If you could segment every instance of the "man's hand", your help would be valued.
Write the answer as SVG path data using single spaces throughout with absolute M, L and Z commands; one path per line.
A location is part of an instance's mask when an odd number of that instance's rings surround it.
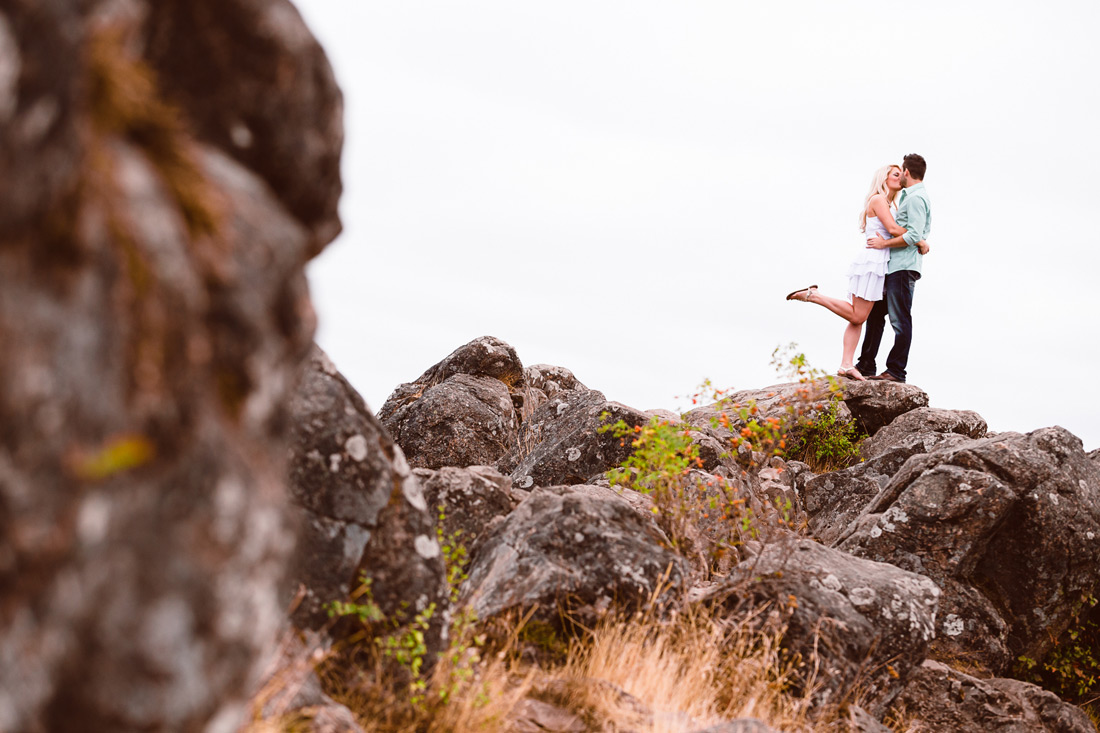
M 877 235 L 867 240 L 867 248 L 876 249 L 882 249 L 886 248 L 886 241 Z
M 923 241 L 918 244 L 918 252 L 922 255 L 926 255 L 930 250 L 930 246 L 927 242 Z

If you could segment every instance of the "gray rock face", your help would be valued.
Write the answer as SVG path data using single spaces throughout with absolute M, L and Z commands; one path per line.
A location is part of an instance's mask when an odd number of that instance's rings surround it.
M 1100 473 L 1084 453 L 1079 440 L 1061 428 L 1047 428 L 1025 435 L 1010 433 L 942 448 L 910 458 L 837 542 L 839 548 L 859 556 L 891 563 L 932 576 L 945 590 L 936 648 L 944 653 L 968 657 L 994 675 L 1003 672 L 1018 654 L 1041 659 L 1072 619 L 1074 603 L 1100 586 L 1095 570 L 1100 554 Z
M 228 151 L 188 136 L 193 110 L 170 111 L 164 90 L 179 81 L 164 69 L 157 85 L 148 72 L 143 21 L 161 8 L 141 2 L 110 4 L 135 11 L 116 14 L 103 3 L 5 3 L 0 11 L 0 165 L 7 174 L 0 186 L 0 564 L 0 730 L 222 730 L 234 728 L 284 608 L 278 593 L 294 538 L 283 487 L 289 426 L 286 405 L 315 326 L 302 268 L 324 241 L 303 215 L 284 206 L 288 198 Z M 219 13 L 195 33 L 174 29 L 176 47 L 205 44 L 221 30 Z M 203 93 L 219 96 L 233 75 L 213 78 Z M 232 41 L 244 47 L 259 29 L 244 26 Z M 304 130 L 280 117 L 283 134 L 297 139 Z M 298 50 L 283 47 L 284 64 L 298 69 Z M 318 70 L 325 62 L 318 49 L 311 63 Z M 341 142 L 327 142 L 336 161 Z
M 873 715 L 881 716 L 916 666 L 924 659 L 935 632 L 935 619 L 940 591 L 931 580 L 891 565 L 863 560 L 805 539 L 767 546 L 757 557 L 738 566 L 729 579 L 703 596 L 704 601 L 717 601 L 738 614 L 771 603 L 775 614 L 787 626 L 782 643 L 802 658 L 807 669 L 819 663 L 820 702 L 838 701 L 859 683 L 867 697 L 866 706 Z
M 896 705 L 902 716 L 918 726 L 910 730 L 949 731 L 956 733 L 983 733 L 990 730 L 1005 733 L 1094 733 L 1095 727 L 1083 711 L 1062 701 L 1053 693 L 1019 680 L 999 678 L 980 680 L 952 669 L 936 661 L 928 660 L 922 664 L 897 700 Z
M 685 561 L 663 545 L 661 534 L 651 519 L 642 518 L 627 502 L 608 489 L 590 486 L 581 488 L 557 487 L 535 489 L 503 522 L 486 536 L 472 560 L 460 602 L 469 604 L 480 619 L 488 619 L 509 611 L 538 607 L 534 618 L 557 625 L 562 623 L 559 607 L 589 628 L 609 610 L 634 610 L 647 602 L 665 576 L 663 599 L 670 601 L 683 591 L 687 570 Z
M 515 406 L 522 406 L 525 386 L 523 367 L 511 346 L 491 337 L 482 337 L 465 345 L 428 370 L 415 382 L 401 385 L 386 401 L 379 413 L 379 418 L 402 448 L 411 466 L 425 468 L 460 467 L 492 464 L 516 445 L 520 421 Z
M 928 396 L 924 391 L 911 384 L 902 384 L 880 381 L 860 381 L 844 380 L 844 401 L 853 416 L 865 433 L 872 436 L 904 413 L 927 406 L 929 401 Z
M 886 447 L 870 458 L 849 468 L 812 477 L 805 482 L 802 493 L 802 504 L 808 515 L 808 527 L 820 541 L 830 545 L 841 537 L 871 501 L 875 499 L 909 458 L 940 448 L 964 444 L 968 440 L 959 434 L 924 431 L 909 435 Z
M 287 0 L 157 0 L 146 4 L 144 34 L 149 61 L 155 69 L 170 100 L 188 112 L 188 121 L 200 139 L 221 149 L 262 177 L 285 208 L 309 229 L 313 253 L 336 237 L 341 228 L 336 207 L 342 190 L 339 167 L 343 136 L 343 101 L 326 56 L 305 25 L 295 7 Z
M 935 435 L 956 434 L 975 439 L 985 437 L 987 426 L 985 420 L 975 412 L 947 410 L 925 407 L 919 407 L 901 415 L 861 444 L 861 453 L 864 458 L 873 458 L 900 444 L 910 441 L 913 434 L 930 433 Z
M 632 426 L 645 424 L 649 418 L 644 413 L 614 402 L 608 402 L 601 392 L 590 390 L 563 392 L 538 408 L 525 424 L 517 447 L 499 460 L 497 467 L 503 472 L 511 475 L 517 487 L 524 489 L 540 486 L 584 483 L 623 462 L 632 452 L 629 440 L 624 441 L 609 432 L 600 432 L 601 426 L 613 424 L 620 419 Z M 606 411 L 608 419 L 601 417 Z
M 569 369 L 563 367 L 543 364 L 537 364 L 527 367 L 524 371 L 528 386 L 542 391 L 547 397 L 551 398 L 562 392 L 589 389 L 578 380 Z
M 395 439 L 405 452 L 411 466 L 427 468 L 492 464 L 517 442 L 519 421 L 506 386 L 494 378 L 459 374 L 427 389 L 419 399 L 388 417 L 384 423 L 393 432 Z
M 76 201 L 84 157 L 80 115 L 82 70 L 81 61 L 88 35 L 81 16 L 67 2 L 53 0 L 33 3 L 6 3 L 0 11 L 0 100 L 0 169 L 19 174 L 3 176 L 0 183 L 0 232 L 6 241 L 45 234 L 44 222 L 61 219 L 62 229 L 74 225 L 67 207 Z M 73 245 L 62 237 L 57 243 L 72 252 Z
M 512 495 L 512 480 L 489 466 L 472 466 L 467 468 L 415 469 L 414 473 L 420 482 L 429 511 L 442 514 L 441 528 L 443 537 L 449 541 L 452 537 L 472 555 L 483 535 L 493 526 L 512 511 L 520 500 Z
M 320 350 L 315 347 L 291 406 L 293 428 L 290 479 L 291 496 L 302 515 L 302 535 L 293 559 L 291 579 L 305 591 L 292 618 L 299 627 L 316 629 L 328 621 L 322 604 L 345 599 L 358 584 L 357 570 L 362 567 L 369 541 L 379 532 L 387 536 L 396 531 L 412 532 L 412 541 L 404 543 L 409 555 L 397 558 L 400 573 L 409 572 L 408 594 L 399 593 L 383 610 L 393 614 L 402 602 L 425 597 L 428 602 L 441 601 L 443 572 L 434 529 L 435 515 L 425 501 L 419 485 L 399 450 L 356 392 Z M 385 528 L 386 522 L 413 523 L 413 529 Z M 388 589 L 374 586 L 376 600 L 381 601 Z M 416 548 L 416 536 L 423 535 L 422 548 Z M 413 577 L 424 587 L 413 588 Z

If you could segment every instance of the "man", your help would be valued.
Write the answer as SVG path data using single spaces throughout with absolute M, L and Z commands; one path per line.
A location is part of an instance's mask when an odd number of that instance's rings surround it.
M 884 288 L 883 298 L 875 303 L 866 322 L 863 346 L 856 367 L 860 373 L 869 378 L 902 383 L 906 382 L 906 369 L 912 338 L 912 325 L 911 312 L 915 283 L 921 276 L 921 261 L 928 248 L 920 245 L 929 233 L 931 221 L 929 201 L 923 183 L 927 163 L 921 155 L 913 154 L 904 156 L 902 176 L 903 189 L 899 195 L 896 222 L 907 230 L 903 235 L 887 240 L 877 236 L 868 240 L 867 247 L 877 249 L 890 248 L 890 256 Z M 885 318 L 888 313 L 895 334 L 893 346 L 887 358 L 885 372 L 876 376 L 876 360 L 885 325 Z

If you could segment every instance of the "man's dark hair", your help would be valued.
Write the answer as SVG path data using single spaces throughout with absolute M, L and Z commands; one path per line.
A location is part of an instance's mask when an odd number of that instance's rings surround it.
M 919 180 L 923 180 L 926 170 L 926 161 L 920 154 L 908 154 L 904 156 L 903 163 L 904 169 L 908 170 L 911 175 Z

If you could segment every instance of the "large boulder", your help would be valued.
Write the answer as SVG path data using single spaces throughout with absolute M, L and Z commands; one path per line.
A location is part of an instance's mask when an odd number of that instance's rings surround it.
M 914 435 L 927 435 L 932 438 L 949 434 L 960 435 L 974 439 L 985 437 L 987 430 L 986 422 L 977 412 L 948 410 L 926 407 L 919 407 L 901 415 L 867 439 L 860 445 L 861 455 L 865 458 L 872 458 L 882 454 L 891 448 L 910 441 Z M 930 450 L 932 446 L 928 446 L 925 451 Z
M 872 436 L 904 413 L 927 406 L 929 402 L 928 394 L 914 385 L 871 380 L 862 381 L 847 380 L 843 382 L 844 402 L 863 432 Z
M 368 575 L 394 577 L 389 586 L 376 578 L 372 590 L 383 611 L 391 617 L 402 611 L 403 602 L 418 613 L 434 602 L 443 610 L 446 597 L 443 564 L 435 534 L 435 514 L 398 448 L 356 392 L 323 352 L 315 346 L 291 405 L 292 439 L 290 486 L 292 500 L 301 513 L 302 535 L 292 563 L 292 580 L 301 588 L 293 619 L 300 628 L 318 629 L 327 623 L 326 603 L 346 600 L 359 585 L 358 570 L 368 570 Z M 373 538 L 373 552 L 367 552 Z
M 755 609 L 766 608 L 783 635 L 783 645 L 801 660 L 803 670 L 817 669 L 815 699 L 818 705 L 840 702 L 859 685 L 869 711 L 880 718 L 926 653 L 935 633 L 935 621 L 940 591 L 930 579 L 900 569 L 892 565 L 860 559 L 809 540 L 798 540 L 767 545 L 756 557 L 739 565 L 727 580 L 704 593 L 699 600 L 729 609 L 736 621 Z
M 880 493 L 910 457 L 927 453 L 938 448 L 961 445 L 968 441 L 967 437 L 953 433 L 942 433 L 930 431 L 918 431 L 883 445 L 874 455 L 849 468 L 809 477 L 802 485 L 802 505 L 808 516 L 808 526 L 814 536 L 824 543 L 832 544 L 846 532 L 849 526 Z
M 945 591 L 938 625 L 937 654 L 969 658 L 990 674 L 1003 673 L 1017 655 L 1040 660 L 1073 618 L 1080 598 L 1100 592 L 1100 580 L 1094 572 L 1100 553 L 1100 473 L 1084 452 L 1079 439 L 1057 426 L 1023 435 L 1008 433 L 954 445 L 911 457 L 837 540 L 837 546 L 847 552 L 924 573 L 937 581 Z
M 213 140 L 192 138 L 193 109 L 168 105 L 164 91 L 178 83 L 169 70 L 151 74 L 144 25 L 164 4 L 7 2 L 0 9 L 0 165 L 7 174 L 0 186 L 0 548 L 0 730 L 226 730 L 235 727 L 284 609 L 280 589 L 295 537 L 284 492 L 289 423 L 286 405 L 315 328 L 304 275 L 305 262 L 328 239 L 305 214 L 288 207 L 285 192 Z M 205 46 L 237 3 L 222 4 L 200 29 L 161 25 L 178 49 Z M 279 114 L 288 99 L 259 89 L 284 136 L 296 138 L 306 131 Z M 313 46 L 314 83 L 334 99 L 340 97 L 322 54 Z M 234 30 L 234 43 L 244 46 L 265 29 L 247 23 Z M 219 96 L 235 75 L 212 75 L 203 94 Z M 301 46 L 282 46 L 282 66 L 299 68 Z M 329 179 L 338 183 L 339 139 L 326 140 L 334 166 Z M 310 39 L 293 9 L 282 26 Z M 297 98 L 305 116 L 338 114 Z M 254 8 L 288 7 L 287 3 L 254 1 Z M 192 71 L 213 62 L 192 54 Z M 334 205 L 326 232 L 338 228 Z
M 662 606 L 682 593 L 687 575 L 687 563 L 664 544 L 662 535 L 652 520 L 639 515 L 629 503 L 610 490 L 594 486 L 538 488 L 484 538 L 472 561 L 460 600 L 484 620 L 512 611 L 534 610 L 534 619 L 560 626 L 565 618 L 588 629 L 607 613 L 637 610 L 659 594 L 658 603 Z
M 520 489 L 542 486 L 586 483 L 622 463 L 633 451 L 629 440 L 616 437 L 612 431 L 601 430 L 622 419 L 629 427 L 644 425 L 650 418 L 642 412 L 618 403 L 607 401 L 602 393 L 592 390 L 561 391 L 555 397 L 539 407 L 525 423 L 517 446 L 498 461 L 497 466 L 504 473 L 510 474 Z
M 468 557 L 475 551 L 478 543 L 487 531 L 515 508 L 521 499 L 512 493 L 512 480 L 489 466 L 472 466 L 465 468 L 446 467 L 438 470 L 415 469 L 414 473 L 420 482 L 429 511 L 437 515 L 440 532 L 445 542 L 464 549 Z
M 339 166 L 343 135 L 343 101 L 325 54 L 289 0 L 159 0 L 142 4 L 145 17 L 143 45 L 169 99 L 187 111 L 188 121 L 198 138 L 221 149 L 263 178 L 282 205 L 309 229 L 313 252 L 336 237 L 341 229 L 337 207 L 342 188 Z
M 381 408 L 379 418 L 402 448 L 411 466 L 432 469 L 452 466 L 491 465 L 517 444 L 520 419 L 515 407 L 522 407 L 525 380 L 522 366 L 512 346 L 491 337 L 482 337 L 465 345 L 428 370 L 414 382 L 400 385 Z
M 535 364 L 527 367 L 524 371 L 528 386 L 541 391 L 548 397 L 554 397 L 560 392 L 582 389 L 589 389 L 580 382 L 569 369 L 558 366 L 543 364 Z
M 1019 680 L 1002 678 L 978 679 L 932 660 L 927 660 L 918 669 L 895 702 L 896 716 L 909 722 L 909 731 L 950 731 L 954 733 L 984 733 L 988 731 L 1003 733 L 1095 733 L 1096 728 L 1083 710 L 1064 702 L 1051 692 Z

